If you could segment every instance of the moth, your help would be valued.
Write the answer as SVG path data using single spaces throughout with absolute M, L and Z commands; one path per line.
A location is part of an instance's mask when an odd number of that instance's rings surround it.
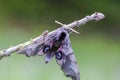
M 56 62 L 57 62 L 60 67 L 61 65 L 61 69 L 64 73 L 66 77 L 70 77 L 73 80 L 80 80 L 80 73 L 78 69 L 78 67 L 75 56 L 73 52 L 73 49 L 72 49 L 70 40 L 69 35 L 71 31 L 71 30 L 64 27 L 61 27 L 53 31 L 49 34 L 47 35 L 43 38 L 44 42 L 42 44 L 38 44 L 40 43 L 40 41 L 34 42 L 34 44 L 29 45 L 31 46 L 27 46 L 23 49 L 18 52 L 21 53 L 22 53 L 29 57 L 30 56 L 38 55 L 40 56 L 45 55 L 45 61 L 46 63 L 50 62 L 53 57 L 55 56 Z
M 67 25 L 61 23 L 57 21 L 55 21 L 56 23 L 61 25 L 62 27 L 59 28 L 49 33 L 45 33 L 40 36 L 36 38 L 26 42 L 22 44 L 16 45 L 18 46 L 11 47 L 5 50 L 0 51 L 0 59 L 4 57 L 10 56 L 11 53 L 17 52 L 21 54 L 25 54 L 28 57 L 37 55 L 40 56 L 45 55 L 45 61 L 46 63 L 50 62 L 53 57 L 55 56 L 56 61 L 61 67 L 61 69 L 67 77 L 69 77 L 73 80 L 80 80 L 80 72 L 79 72 L 77 63 L 72 49 L 70 40 L 69 35 L 71 32 L 80 33 L 76 31 L 72 28 L 85 24 L 90 21 L 100 21 L 100 20 L 105 18 L 105 15 L 101 13 L 97 12 L 96 12 L 89 16 L 86 16 L 86 17 L 80 20 L 75 21 Z
M 61 25 L 62 27 L 59 28 L 47 34 L 48 33 L 45 33 L 38 37 L 34 39 L 29 41 L 22 44 L 20 44 L 14 47 L 11 47 L 5 50 L 0 51 L 0 59 L 4 57 L 10 56 L 11 53 L 16 52 L 21 53 L 19 54 L 24 54 L 28 57 L 37 55 L 40 56 L 45 55 L 45 62 L 47 63 L 51 61 L 51 59 L 55 56 L 57 64 L 61 66 L 61 70 L 63 71 L 66 76 L 72 78 L 72 80 L 80 80 L 80 72 L 79 72 L 77 63 L 74 55 L 73 52 L 71 45 L 70 38 L 69 40 L 69 35 L 71 32 L 80 33 L 76 31 L 73 28 L 76 26 L 80 26 L 87 23 L 87 22 L 92 21 L 98 21 L 102 19 L 104 19 L 105 15 L 101 13 L 97 12 L 95 12 L 95 13 L 80 20 L 76 21 L 73 22 L 67 25 L 61 23 L 57 21 L 54 21 L 57 23 Z

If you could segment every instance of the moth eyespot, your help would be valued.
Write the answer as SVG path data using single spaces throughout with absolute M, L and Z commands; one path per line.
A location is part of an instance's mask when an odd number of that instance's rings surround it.
M 43 49 L 43 52 L 46 53 L 50 52 L 50 46 L 49 45 L 45 45 Z
M 62 52 L 60 51 L 59 51 L 55 53 L 56 58 L 59 60 L 61 60 L 63 55 L 62 56 Z

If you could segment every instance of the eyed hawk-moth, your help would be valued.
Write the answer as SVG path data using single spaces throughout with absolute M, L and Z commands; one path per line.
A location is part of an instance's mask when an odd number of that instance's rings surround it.
M 65 28 L 66 27 L 60 27 L 62 28 L 57 28 L 59 29 L 55 30 L 49 34 L 45 36 L 44 41 L 44 43 L 43 44 L 39 44 L 39 41 L 34 43 L 34 44 L 29 45 L 31 46 L 26 46 L 25 48 L 18 52 L 21 53 L 22 53 L 28 56 L 38 55 L 43 56 L 41 55 L 45 55 L 45 62 L 48 63 L 55 55 L 56 62 L 57 62 L 60 67 L 61 65 L 61 70 L 64 72 L 65 76 L 72 78 L 72 80 L 80 80 L 80 73 L 78 69 L 78 65 L 77 64 L 76 59 L 73 53 L 73 49 L 72 49 L 70 40 L 69 36 L 70 30 Z

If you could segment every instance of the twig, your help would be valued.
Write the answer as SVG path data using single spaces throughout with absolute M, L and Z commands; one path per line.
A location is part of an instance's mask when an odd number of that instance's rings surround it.
M 44 38 L 48 33 L 48 31 L 44 31 L 41 35 L 36 38 L 32 39 L 31 39 L 28 41 L 22 44 L 16 45 L 18 46 L 11 47 L 5 50 L 0 51 L 0 59 L 4 57 L 10 56 L 10 54 L 18 51 L 21 50 L 27 46 L 28 46 L 34 43 L 38 43 L 40 44 L 44 43 Z M 38 42 L 38 41 L 39 41 L 40 42 Z
M 105 17 L 105 15 L 101 13 L 97 12 L 95 12 L 95 13 L 89 16 L 87 16 L 84 18 L 80 20 L 76 21 L 73 22 L 67 25 L 66 24 L 66 28 L 74 28 L 85 24 L 90 21 L 99 21 Z
M 101 13 L 97 13 L 97 12 L 91 15 L 92 16 L 87 16 L 84 18 L 80 20 L 76 21 L 73 22 L 67 25 L 65 24 L 60 23 L 62 22 L 55 21 L 56 23 L 61 25 L 62 27 L 59 28 L 48 33 L 48 31 L 44 31 L 41 35 L 22 44 L 16 45 L 18 46 L 11 47 L 5 50 L 0 51 L 0 59 L 7 56 L 10 56 L 10 54 L 16 52 L 24 54 L 29 57 L 30 56 L 39 55 L 37 56 L 46 54 L 45 59 L 46 62 L 49 62 L 52 58 L 54 55 L 56 58 L 57 63 L 61 66 L 61 69 L 67 77 L 69 77 L 73 80 L 80 80 L 80 73 L 78 69 L 77 62 L 73 53 L 72 47 L 71 46 L 69 37 L 69 33 L 74 32 L 78 34 L 80 33 L 76 31 L 72 28 L 78 27 L 76 26 L 80 26 L 84 24 L 85 24 L 90 21 L 98 21 L 104 18 L 105 16 Z
M 21 50 L 27 46 L 28 46 L 34 43 L 43 44 L 44 43 L 44 39 L 46 35 L 51 34 L 55 31 L 51 31 L 49 34 L 48 31 L 46 31 L 42 33 L 43 34 L 34 39 L 30 40 L 29 41 L 22 44 L 16 45 L 18 46 L 11 47 L 5 50 L 0 51 L 0 59 L 7 56 L 10 56 L 10 54 L 18 51 Z M 76 21 L 73 22 L 67 25 L 61 23 L 57 21 L 54 21 L 59 24 L 60 24 L 60 25 L 65 27 L 65 28 L 70 30 L 76 33 L 79 33 L 76 31 L 72 29 L 78 26 L 82 26 L 81 25 L 85 24 L 90 21 L 98 21 L 104 18 L 105 17 L 104 14 L 97 12 L 95 12 L 95 13 L 89 16 L 87 16 L 84 18 L 80 20 Z

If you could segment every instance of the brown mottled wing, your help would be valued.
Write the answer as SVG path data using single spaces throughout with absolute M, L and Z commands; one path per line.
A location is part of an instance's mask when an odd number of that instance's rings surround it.
M 62 59 L 59 60 L 56 58 L 57 63 L 61 66 L 61 69 L 67 77 L 71 77 L 72 79 L 73 80 L 80 80 L 80 74 L 78 68 L 78 67 L 75 56 L 74 56 L 70 41 L 69 36 L 69 35 L 68 33 L 63 43 L 61 51 L 62 53 Z
M 41 38 L 28 46 L 27 46 L 22 49 L 18 51 L 18 53 L 23 54 L 24 54 L 29 57 L 32 56 L 36 55 L 41 56 L 45 54 L 44 52 L 43 54 L 43 49 L 45 44 L 51 45 L 50 44 L 53 40 L 53 39 L 57 37 L 57 33 L 58 29 L 54 31 L 53 31 L 47 35 L 45 36 L 47 37 L 41 36 Z

